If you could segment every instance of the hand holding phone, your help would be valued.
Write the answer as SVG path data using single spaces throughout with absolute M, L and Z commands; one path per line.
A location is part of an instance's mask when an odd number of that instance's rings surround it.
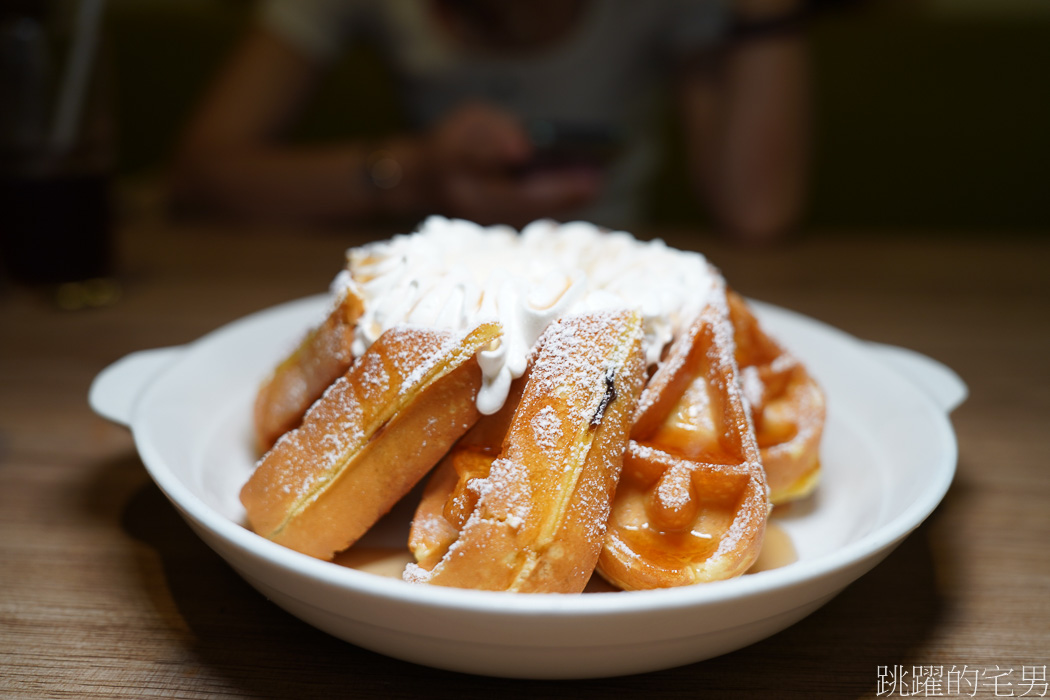
M 620 153 L 622 140 L 614 128 L 600 125 L 542 120 L 534 120 L 526 123 L 526 130 L 533 148 L 533 156 L 522 169 L 526 172 L 541 170 L 576 168 L 606 169 Z

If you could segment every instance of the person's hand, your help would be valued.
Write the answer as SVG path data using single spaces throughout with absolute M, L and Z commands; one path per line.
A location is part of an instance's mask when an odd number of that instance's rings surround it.
M 530 170 L 528 166 L 533 155 L 533 147 L 523 126 L 513 115 L 487 104 L 470 103 L 455 110 L 431 131 L 424 140 L 424 155 L 430 175 L 430 185 L 435 208 L 448 215 L 469 219 L 483 224 L 504 223 L 519 226 L 541 217 L 561 218 L 589 202 L 599 193 L 602 175 L 594 169 L 573 168 Z

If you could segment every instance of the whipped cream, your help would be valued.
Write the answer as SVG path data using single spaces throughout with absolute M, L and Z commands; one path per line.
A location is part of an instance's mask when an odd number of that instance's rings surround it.
M 355 329 L 354 354 L 361 355 L 382 333 L 399 323 L 465 331 L 487 321 L 499 321 L 504 333 L 496 346 L 481 351 L 478 357 L 484 379 L 476 404 L 483 415 L 497 411 L 505 401 L 511 381 L 524 373 L 531 348 L 550 322 L 567 315 L 616 308 L 630 308 L 642 313 L 646 359 L 650 365 L 655 364 L 681 324 L 689 322 L 703 307 L 718 275 L 702 255 L 673 249 L 660 240 L 642 242 L 625 232 L 606 232 L 584 221 L 561 224 L 548 220 L 535 221 L 520 232 L 505 226 L 485 227 L 466 221 L 433 216 L 424 221 L 417 232 L 347 250 L 347 269 L 333 281 L 333 292 L 340 295 L 351 285 L 364 297 L 365 310 Z

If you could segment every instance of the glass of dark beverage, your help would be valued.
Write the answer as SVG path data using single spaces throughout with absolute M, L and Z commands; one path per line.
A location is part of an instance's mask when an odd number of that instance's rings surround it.
M 98 59 L 101 0 L 79 0 L 75 2 L 11 2 L 0 10 L 0 106 L 0 196 L 0 267 L 12 282 L 26 285 L 55 286 L 91 283 L 97 290 L 113 273 L 112 227 L 110 177 L 114 149 L 106 77 Z

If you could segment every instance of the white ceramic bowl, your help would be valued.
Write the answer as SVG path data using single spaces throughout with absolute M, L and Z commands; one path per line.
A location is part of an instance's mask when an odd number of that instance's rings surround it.
M 865 343 L 811 319 L 763 303 L 754 305 L 763 325 L 803 359 L 827 392 L 828 416 L 822 454 L 824 477 L 816 495 L 777 518 L 777 526 L 788 534 L 799 554 L 795 563 L 728 581 L 676 589 L 623 593 L 521 595 L 461 590 L 412 584 L 316 560 L 265 540 L 245 528 L 238 492 L 254 465 L 250 423 L 251 403 L 260 381 L 309 326 L 321 319 L 327 299 L 313 296 L 245 317 L 186 346 L 133 353 L 103 371 L 92 386 L 90 400 L 97 413 L 131 427 L 136 446 L 151 476 L 200 537 L 260 592 L 299 618 L 342 639 L 394 657 L 451 670 L 510 677 L 579 678 L 629 674 L 682 665 L 732 651 L 776 633 L 809 614 L 879 562 L 935 509 L 952 481 L 956 460 L 956 440 L 947 415 L 966 396 L 966 387 L 950 370 L 923 356 L 902 349 Z M 408 516 L 393 515 L 369 536 L 373 544 L 404 543 Z

